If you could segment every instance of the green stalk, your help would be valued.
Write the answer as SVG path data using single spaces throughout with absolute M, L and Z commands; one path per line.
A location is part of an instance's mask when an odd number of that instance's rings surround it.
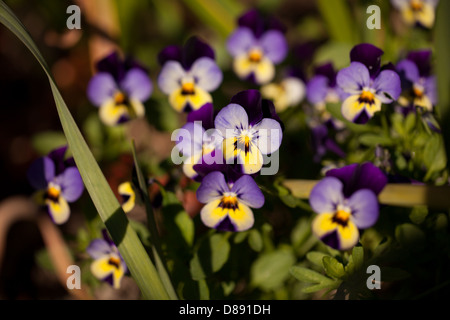
M 48 78 L 62 126 L 70 148 L 87 190 L 101 218 L 123 257 L 132 275 L 140 288 L 143 298 L 160 300 L 169 298 L 156 270 L 137 235 L 130 225 L 128 220 L 82 135 L 61 95 L 45 61 L 31 37 L 24 26 L 6 4 L 0 0 L 0 22 L 16 35 L 35 57 L 42 67 Z
M 169 276 L 160 241 L 156 221 L 153 212 L 148 192 L 147 184 L 137 159 L 135 144 L 133 140 L 132 147 L 132 151 L 136 173 L 138 179 L 140 194 L 143 200 L 146 209 L 147 217 L 147 223 L 150 234 L 150 241 L 152 245 L 152 251 L 157 271 L 166 290 L 171 300 L 177 300 L 178 298 Z

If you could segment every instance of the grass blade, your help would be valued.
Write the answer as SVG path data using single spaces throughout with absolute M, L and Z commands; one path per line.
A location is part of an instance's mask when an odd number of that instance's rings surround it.
M 0 0 L 0 22 L 4 25 L 19 38 L 35 57 L 42 67 L 48 78 L 62 126 L 70 148 L 87 190 L 102 220 L 105 224 L 113 240 L 118 247 L 131 273 L 141 290 L 143 298 L 150 299 L 165 299 L 169 298 L 155 268 L 135 232 L 130 225 L 127 218 L 90 150 L 64 101 L 57 87 L 49 69 L 45 61 L 31 37 L 23 25 L 6 4 Z

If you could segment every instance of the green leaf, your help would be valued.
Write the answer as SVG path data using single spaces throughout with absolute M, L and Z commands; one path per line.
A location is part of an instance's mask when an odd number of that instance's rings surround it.
M 406 247 L 417 248 L 423 245 L 425 240 L 425 234 L 420 228 L 413 224 L 409 223 L 405 223 L 396 227 L 395 232 L 395 237 L 399 243 Z
M 302 291 L 304 293 L 312 293 L 326 289 L 329 290 L 336 289 L 342 282 L 339 280 L 335 280 L 337 281 L 328 282 L 317 284 L 303 288 Z
M 211 250 L 211 260 L 212 272 L 216 272 L 220 270 L 227 261 L 229 256 L 230 250 L 231 248 L 227 237 L 221 234 L 215 234 L 211 236 L 209 241 Z
M 362 246 L 355 246 L 352 250 L 352 257 L 351 255 L 354 265 L 354 270 L 359 270 L 364 264 L 364 250 Z
M 62 126 L 70 148 L 87 190 L 101 218 L 122 255 L 144 298 L 149 299 L 169 299 L 168 295 L 153 264 L 147 254 L 135 231 L 131 227 L 126 216 L 84 139 L 61 95 L 46 63 L 40 52 L 23 25 L 5 3 L 0 0 L 0 21 L 18 37 L 35 57 L 42 67 L 48 78 Z
M 326 253 L 315 251 L 311 251 L 306 254 L 306 258 L 311 262 L 317 266 L 322 268 L 324 267 L 323 262 L 323 258 L 326 256 L 330 256 Z
M 254 251 L 259 252 L 262 250 L 263 246 L 263 240 L 261 235 L 259 231 L 254 229 L 249 232 L 249 234 L 248 241 L 249 245 Z
M 188 214 L 187 212 L 183 210 L 178 213 L 175 217 L 175 222 L 181 232 L 182 235 L 186 242 L 189 246 L 192 246 L 194 241 L 194 235 L 195 230 L 194 223 L 192 219 Z
M 279 248 L 277 250 L 260 255 L 255 261 L 251 267 L 250 273 L 252 285 L 259 288 L 264 291 L 268 291 L 273 290 L 283 285 L 284 281 L 288 279 L 290 269 L 295 262 L 295 256 L 290 248 Z
M 315 271 L 311 270 L 310 269 L 298 266 L 294 266 L 290 268 L 290 273 L 297 279 L 303 282 L 310 283 L 319 283 L 317 284 L 326 283 L 331 283 L 335 281 Z
M 372 146 L 374 147 L 379 145 L 384 146 L 390 146 L 394 144 L 394 142 L 390 137 L 386 137 L 386 136 L 369 133 L 365 134 L 364 134 L 359 137 L 359 142 L 364 145 L 368 146 Z
M 434 172 L 442 170 L 447 166 L 447 160 L 443 142 L 441 135 L 433 134 L 425 146 L 424 153 L 424 157 L 423 161 L 428 170 L 426 175 L 424 179 L 428 180 Z
M 199 258 L 198 253 L 195 253 L 193 257 L 190 262 L 190 271 L 192 279 L 198 281 L 206 278 L 206 274 L 203 268 Z
M 414 223 L 416 224 L 420 224 L 424 221 L 428 214 L 428 207 L 426 206 L 415 206 L 412 210 L 409 216 L 410 220 Z
M 339 279 L 345 276 L 345 272 L 343 264 L 336 259 L 330 256 L 326 256 L 324 257 L 323 258 L 323 264 L 326 274 L 334 278 Z

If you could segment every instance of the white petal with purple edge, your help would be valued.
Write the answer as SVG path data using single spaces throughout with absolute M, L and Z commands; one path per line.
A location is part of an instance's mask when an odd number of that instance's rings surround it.
M 332 177 L 326 177 L 316 184 L 313 188 L 310 194 L 309 201 L 312 208 L 315 212 L 319 214 L 324 213 L 334 213 L 336 209 L 337 205 L 344 203 L 344 198 L 342 193 L 343 185 L 341 181 L 336 178 Z
M 240 201 L 250 207 L 255 208 L 260 208 L 264 205 L 265 199 L 263 194 L 258 186 L 254 180 L 249 175 L 244 175 L 237 180 L 233 185 L 230 191 L 236 193 Z
M 152 92 L 153 88 L 152 83 L 150 79 L 146 73 L 143 70 L 136 68 L 129 70 L 120 84 L 121 88 L 126 91 L 126 92 L 130 98 L 136 99 L 142 102 L 146 101 L 150 96 Z
M 257 146 L 261 152 L 261 153 L 265 155 L 270 154 L 278 150 L 281 144 L 282 138 L 282 130 L 280 125 L 278 121 L 271 119 L 265 118 L 252 128 L 258 132 Z
M 224 192 L 230 192 L 229 188 L 225 180 L 223 173 L 216 171 L 210 173 L 204 177 L 201 184 L 197 190 L 197 193 L 196 193 L 198 201 L 202 203 L 207 203 L 220 198 Z
M 101 239 L 94 239 L 89 245 L 86 250 L 86 251 L 90 256 L 91 258 L 96 259 L 100 258 L 100 257 L 110 253 L 112 252 L 112 250 L 110 246 L 105 240 Z
M 213 91 L 218 88 L 222 81 L 223 77 L 222 71 L 212 59 L 207 57 L 203 57 L 196 60 L 192 66 L 190 70 L 190 74 L 196 79 L 196 85 L 209 92 Z
M 366 189 L 360 189 L 353 194 L 348 200 L 347 204 L 351 211 L 352 216 L 352 220 L 358 228 L 363 229 L 368 228 L 374 225 L 378 219 L 379 213 L 379 207 L 377 198 L 374 192 L 370 190 Z
M 234 136 L 235 131 L 240 130 L 244 130 L 248 128 L 248 116 L 244 108 L 237 104 L 229 104 L 221 110 L 217 115 L 214 122 L 215 124 L 215 128 L 220 131 L 223 136 L 228 138 Z
M 276 30 L 270 30 L 265 32 L 259 40 L 259 43 L 263 49 L 265 56 L 269 58 L 275 65 L 283 61 L 286 56 L 288 51 L 288 47 L 286 39 L 284 35 L 280 31 Z
M 158 85 L 162 92 L 166 94 L 170 94 L 179 88 L 181 79 L 187 74 L 179 62 L 175 61 L 169 61 L 164 64 L 158 78 Z
M 108 73 L 104 72 L 100 72 L 93 76 L 89 82 L 87 89 L 87 95 L 92 104 L 98 107 L 102 105 L 105 101 L 113 97 L 114 94 L 118 89 L 117 85 L 112 75 Z
M 359 62 L 352 62 L 349 67 L 343 69 L 338 72 L 336 79 L 338 85 L 346 92 L 352 94 L 356 94 L 360 93 L 363 87 L 368 87 L 370 84 L 370 75 L 368 70 L 366 66 Z

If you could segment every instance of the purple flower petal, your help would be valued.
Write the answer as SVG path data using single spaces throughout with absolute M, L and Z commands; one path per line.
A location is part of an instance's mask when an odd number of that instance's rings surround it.
M 314 104 L 320 103 L 325 101 L 328 92 L 329 86 L 328 87 L 329 81 L 325 76 L 321 75 L 316 75 L 308 82 L 307 87 L 307 100 Z
M 125 74 L 126 70 L 123 62 L 118 52 L 113 52 L 108 55 L 99 61 L 98 61 L 96 65 L 98 73 L 106 73 L 110 74 L 113 78 L 117 82 L 121 80 Z
M 236 193 L 239 200 L 250 207 L 255 208 L 261 208 L 264 204 L 265 201 L 264 196 L 260 189 L 254 180 L 249 175 L 244 175 L 235 182 L 230 191 Z
M 212 103 L 207 103 L 199 109 L 191 112 L 187 114 L 187 122 L 193 122 L 198 121 L 202 122 L 202 127 L 206 130 L 210 129 L 214 127 L 214 107 Z
M 285 36 L 280 31 L 274 30 L 269 30 L 263 34 L 259 40 L 259 42 L 266 56 L 275 64 L 281 63 L 287 55 L 288 49 L 288 45 Z
M 284 125 L 277 113 L 276 110 L 274 103 L 270 100 L 266 99 L 262 99 L 261 105 L 263 116 L 263 118 L 267 118 L 272 119 L 276 121 L 280 124 L 282 131 L 284 131 Z
M 52 160 L 55 166 L 55 172 L 54 176 L 58 176 L 60 174 L 68 167 L 75 166 L 74 161 L 73 163 L 73 158 L 65 159 L 65 155 L 68 147 L 68 145 L 65 145 L 61 147 L 53 150 L 46 156 Z
M 222 71 L 215 62 L 214 60 L 208 57 L 201 57 L 194 62 L 192 66 L 190 71 L 192 75 L 196 80 L 196 84 L 201 88 L 209 92 L 211 92 L 218 88 L 222 81 L 223 77 Z
M 201 184 L 197 190 L 196 194 L 199 202 L 203 203 L 207 203 L 217 199 L 221 197 L 224 192 L 229 192 L 230 190 L 226 181 L 223 173 L 215 171 L 210 173 L 204 177 Z
M 202 150 L 204 132 L 205 132 L 204 128 L 200 124 L 196 122 L 187 122 L 176 134 L 176 148 L 182 153 L 184 157 L 191 157 L 198 154 L 201 154 Z
M 262 35 L 265 30 L 264 21 L 264 20 L 259 11 L 255 9 L 253 9 L 248 11 L 244 14 L 238 19 L 238 23 L 240 27 L 246 27 L 250 29 L 254 33 L 255 37 L 258 37 Z
M 248 118 L 246 110 L 240 105 L 232 103 L 221 109 L 217 115 L 214 122 L 215 124 L 215 128 L 220 131 L 223 137 L 230 137 L 234 130 L 239 129 L 239 130 L 248 128 Z
M 350 53 L 350 58 L 351 62 L 359 62 L 365 65 L 369 72 L 371 78 L 373 78 L 380 72 L 381 58 L 383 51 L 372 44 L 364 43 L 354 46 Z
M 149 77 L 145 72 L 140 69 L 135 68 L 128 71 L 123 79 L 120 84 L 121 89 L 125 90 L 125 91 L 131 99 L 136 99 L 142 102 L 146 101 L 150 96 L 152 92 L 153 88 L 152 82 Z
M 401 93 L 401 82 L 399 77 L 397 73 L 393 71 L 389 70 L 384 70 L 378 75 L 373 84 L 374 89 L 376 90 L 376 95 L 382 103 L 390 103 L 394 100 L 397 100 Z
M 412 51 L 408 53 L 407 58 L 409 60 L 413 62 L 417 67 L 419 72 L 419 76 L 422 77 L 426 77 L 430 75 L 431 69 L 431 54 L 432 54 L 431 50 L 420 50 L 416 51 Z
M 362 88 L 370 86 L 370 75 L 368 70 L 366 66 L 359 62 L 352 62 L 349 67 L 343 69 L 338 72 L 336 79 L 337 84 L 347 93 L 353 94 L 357 94 L 361 92 Z
M 343 186 L 342 182 L 338 179 L 333 177 L 326 177 L 316 184 L 311 191 L 309 199 L 309 203 L 314 211 L 319 214 L 324 213 L 334 213 L 336 209 L 337 205 L 345 203 L 342 192 Z
M 232 97 L 231 103 L 238 104 L 244 108 L 248 116 L 248 124 L 252 125 L 261 121 L 263 117 L 262 106 L 262 99 L 261 95 L 259 91 L 254 89 L 242 91 Z
M 186 43 L 183 49 L 183 65 L 186 70 L 189 70 L 196 60 L 200 58 L 205 57 L 212 59 L 210 60 L 215 60 L 215 55 L 213 49 L 205 42 L 196 37 L 190 37 Z
M 326 63 L 315 68 L 314 74 L 316 75 L 325 76 L 328 80 L 328 86 L 333 88 L 336 84 L 336 72 L 333 67 L 333 63 Z
M 235 30 L 227 39 L 227 49 L 231 56 L 235 57 L 236 56 L 247 53 L 250 48 L 255 44 L 256 40 L 253 33 L 249 28 L 245 27 L 240 27 Z
M 415 63 L 410 60 L 405 59 L 401 61 L 396 65 L 396 69 L 401 77 L 413 83 L 419 80 L 419 71 Z
M 371 190 L 366 189 L 362 189 L 357 191 L 349 198 L 347 203 L 351 210 L 352 220 L 359 229 L 365 229 L 370 227 L 374 225 L 378 219 L 379 213 L 379 207 L 377 197 Z
M 112 252 L 112 250 L 108 242 L 102 239 L 94 239 L 89 245 L 86 250 L 90 257 L 94 259 L 97 259 L 103 256 Z
M 102 105 L 105 101 L 113 97 L 114 94 L 118 89 L 116 82 L 111 74 L 103 72 L 99 72 L 90 79 L 87 90 L 87 95 L 92 104 L 98 107 Z
M 84 185 L 80 173 L 76 167 L 72 167 L 66 169 L 62 174 L 56 177 L 57 183 L 61 186 L 62 196 L 69 202 L 73 202 L 79 199 L 82 194 L 84 190 Z
M 428 96 L 432 104 L 435 105 L 438 103 L 438 99 L 437 88 L 436 77 L 432 76 L 428 77 L 425 80 L 424 86 L 426 95 Z
M 182 60 L 183 52 L 182 46 L 176 45 L 171 45 L 166 47 L 158 54 L 158 61 L 161 66 L 164 66 L 166 62 L 171 61 L 176 61 L 182 64 Z
M 379 194 L 387 183 L 387 177 L 381 170 L 369 162 L 361 164 L 353 164 L 340 168 L 327 171 L 326 176 L 329 177 L 334 177 L 340 180 L 344 185 L 343 193 L 346 198 L 350 197 L 355 192 L 360 189 L 368 189 L 373 191 L 377 195 Z
M 30 166 L 27 172 L 27 177 L 32 187 L 38 190 L 42 190 L 47 188 L 48 182 L 52 181 L 54 177 L 55 173 L 55 166 L 53 162 L 50 158 L 46 157 L 41 157 L 33 162 Z

